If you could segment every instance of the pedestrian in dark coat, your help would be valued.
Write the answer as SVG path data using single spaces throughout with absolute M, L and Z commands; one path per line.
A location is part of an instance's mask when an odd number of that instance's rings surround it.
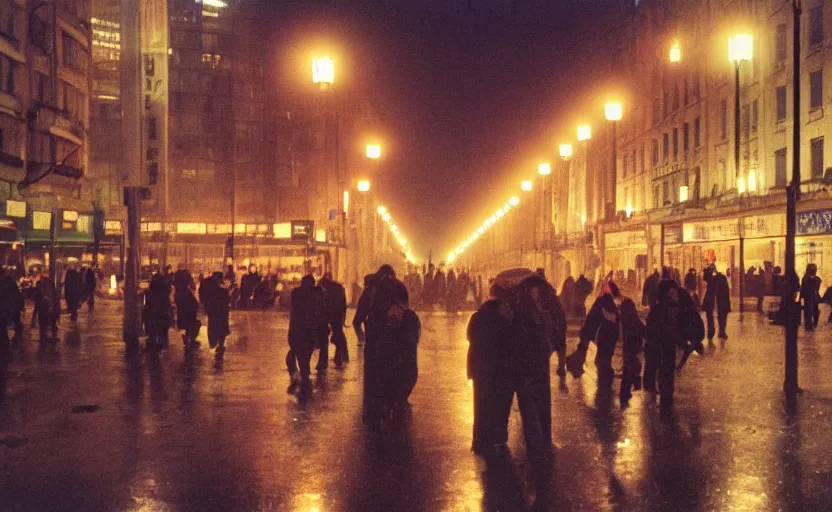
M 331 336 L 330 341 L 335 347 L 334 364 L 340 368 L 343 363 L 349 360 L 346 337 L 344 331 L 344 324 L 346 317 L 347 303 L 345 289 L 343 285 L 332 279 L 331 273 L 325 273 L 319 284 L 324 294 L 327 321 Z M 318 366 L 326 367 L 328 359 L 328 342 L 321 349 Z
M 649 391 L 656 391 L 656 377 L 658 373 L 658 389 L 661 396 L 661 407 L 665 412 L 671 408 L 673 400 L 677 346 L 684 349 L 690 344 L 702 351 L 701 343 L 704 336 L 704 326 L 696 308 L 688 293 L 672 280 L 665 280 L 660 283 L 657 301 L 647 317 L 647 344 L 643 387 Z
M 574 316 L 575 310 L 575 279 L 570 275 L 565 280 L 563 284 L 560 296 L 567 315 L 570 317 Z
M 14 327 L 14 338 L 15 342 L 21 342 L 23 333 L 23 324 L 21 317 L 25 308 L 25 298 L 11 272 L 0 268 L 0 323 L 0 327 L 4 328 L 10 325 Z
M 377 401 L 375 405 L 370 404 L 371 418 L 374 411 L 385 417 L 391 415 L 395 417 L 403 413 L 409 406 L 407 401 L 418 377 L 416 353 L 421 328 L 418 316 L 408 307 L 409 295 L 404 284 L 392 275 L 379 280 L 373 299 L 373 315 L 380 315 L 377 322 L 382 323 L 375 350 L 369 345 L 369 357 L 375 357 L 376 375 L 371 380 L 375 380 L 377 388 L 372 391 L 370 401 Z M 365 349 L 365 365 L 368 356 Z
M 149 289 L 145 296 L 143 311 L 143 318 L 147 335 L 147 350 L 163 350 L 168 347 L 169 339 L 169 329 L 171 325 L 172 315 L 170 300 L 170 290 L 167 277 L 162 274 L 157 274 L 151 279 Z
M 84 284 L 86 289 L 85 291 L 87 302 L 88 310 L 91 314 L 94 310 L 97 281 L 95 270 L 91 267 L 87 267 L 84 276 Z
M 64 296 L 70 315 L 70 320 L 74 323 L 77 319 L 77 314 L 81 301 L 84 287 L 80 273 L 74 268 L 69 268 L 65 274 L 64 283 Z
M 684 280 L 684 285 L 687 291 L 692 295 L 698 293 L 698 277 L 694 268 L 690 268 Z
M 658 284 L 661 278 L 657 268 L 645 281 L 642 292 L 642 306 L 652 307 L 655 303 L 657 295 L 657 290 Z
M 230 297 L 228 289 L 223 286 L 223 274 L 215 271 L 210 278 L 206 279 L 199 295 L 204 298 L 205 308 L 208 319 L 208 333 L 209 347 L 216 350 L 217 357 L 221 357 L 225 350 L 225 339 L 230 333 L 229 317 L 230 309 Z
M 514 345 L 517 338 L 511 291 L 498 285 L 491 288 L 492 298 L 486 301 L 471 318 L 468 325 L 467 336 L 469 343 L 467 359 L 467 374 L 473 385 L 474 418 L 472 451 L 486 457 L 505 453 L 508 437 L 508 422 L 517 379 L 519 374 L 519 366 L 515 358 L 517 351 Z
M 622 380 L 619 395 L 622 404 L 626 405 L 631 397 L 633 389 L 637 390 L 641 388 L 642 381 L 641 376 L 642 366 L 639 356 L 642 351 L 646 331 L 646 327 L 638 315 L 636 305 L 630 298 L 624 297 L 621 302 L 620 313 L 623 343 L 622 351 L 623 365 Z
M 38 281 L 35 298 L 40 339 L 43 343 L 47 338 L 47 331 L 51 329 L 52 336 L 57 337 L 57 325 L 60 314 L 60 299 L 58 290 L 51 278 L 47 275 L 42 275 Z
M 366 340 L 369 330 L 367 326 L 367 321 L 369 317 L 371 299 L 373 290 L 373 286 L 375 282 L 375 274 L 368 274 L 364 276 L 364 288 L 359 298 L 357 299 L 356 310 L 353 321 L 353 325 L 359 344 L 363 344 Z
M 576 282 L 575 290 L 574 303 L 575 310 L 574 311 L 574 316 L 579 319 L 583 319 L 587 316 L 586 307 L 586 300 L 593 290 L 592 282 L 587 279 L 582 273 Z
M 707 289 L 702 302 L 702 310 L 705 311 L 707 323 L 707 336 L 710 342 L 713 338 L 715 333 L 713 313 L 716 310 L 717 315 L 718 335 L 720 339 L 727 339 L 726 327 L 728 314 L 731 310 L 730 297 L 730 292 L 727 277 L 712 266 L 705 270 L 704 274 L 707 285 Z
M 325 307 L 323 294 L 320 289 L 315 286 L 315 278 L 311 275 L 306 275 L 301 280 L 300 286 L 292 291 L 290 320 L 288 337 L 290 349 L 286 357 L 286 362 L 291 381 L 289 392 L 293 392 L 300 386 L 301 392 L 305 394 L 311 391 L 310 369 L 310 360 L 315 349 L 320 346 L 322 338 L 326 342 L 327 330 Z M 298 379 L 298 367 L 300 375 Z
M 583 373 L 583 366 L 590 341 L 595 341 L 597 348 L 595 362 L 597 370 L 599 391 L 608 389 L 612 384 L 614 374 L 612 364 L 612 358 L 620 333 L 620 320 L 616 302 L 620 299 L 620 292 L 617 285 L 612 281 L 608 281 L 591 308 L 580 332 L 580 341 L 575 353 L 570 357 L 571 361 L 567 362 L 569 369 L 576 377 Z
M 254 292 L 258 289 L 261 279 L 259 274 L 255 265 L 250 265 L 249 269 L 249 273 L 242 277 L 240 288 L 239 305 L 240 309 L 247 309 L 253 298 Z
M 813 330 L 817 327 L 819 319 L 820 287 L 822 282 L 821 278 L 817 276 L 817 264 L 808 264 L 804 275 L 801 282 L 800 294 L 803 301 L 804 319 L 804 328 L 809 331 Z
M 193 291 L 190 287 L 186 287 L 183 291 L 177 293 L 177 327 L 185 330 L 182 335 L 183 343 L 186 349 L 192 348 L 202 325 L 198 319 L 199 305 Z

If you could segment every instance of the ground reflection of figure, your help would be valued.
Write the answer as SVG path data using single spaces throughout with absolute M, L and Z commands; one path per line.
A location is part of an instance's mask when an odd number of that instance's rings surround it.
M 315 285 L 315 278 L 311 275 L 306 275 L 301 279 L 300 286 L 292 291 L 290 320 L 288 337 L 290 349 L 286 357 L 286 362 L 291 381 L 288 392 L 292 393 L 299 387 L 303 395 L 311 392 L 310 365 L 312 354 L 316 348 L 320 346 L 321 340 L 326 343 L 327 329 L 323 294 Z M 300 374 L 298 378 L 298 368 Z

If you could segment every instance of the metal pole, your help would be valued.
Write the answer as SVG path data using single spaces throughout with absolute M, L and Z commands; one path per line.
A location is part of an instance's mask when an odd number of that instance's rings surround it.
M 785 271 L 787 294 L 784 298 L 787 317 L 785 323 L 785 373 L 784 388 L 788 402 L 793 402 L 799 390 L 798 381 L 798 360 L 796 308 L 794 297 L 797 292 L 798 280 L 795 266 L 796 232 L 796 204 L 799 199 L 800 187 L 800 150 L 801 146 L 800 125 L 800 74 L 801 70 L 800 53 L 800 19 L 802 12 L 800 0 L 793 0 L 793 14 L 794 22 L 793 43 L 794 47 L 793 70 L 793 163 L 791 186 L 787 188 L 786 240 Z
M 124 301 L 123 334 L 128 345 L 135 345 L 138 341 L 140 331 L 139 318 L 138 282 L 139 228 L 139 187 L 142 183 L 141 166 L 141 62 L 139 22 L 140 12 L 138 0 L 121 0 L 121 78 L 123 121 L 122 129 L 124 144 L 123 153 L 123 166 L 128 178 L 124 192 L 124 202 L 127 209 L 127 236 Z
M 737 186 L 737 182 L 740 174 L 740 65 L 741 61 L 737 59 L 735 69 L 734 133 L 734 165 L 735 169 L 734 186 Z M 744 309 L 744 263 L 743 259 L 744 253 L 744 244 L 742 238 L 742 227 L 740 224 L 740 259 L 739 292 L 739 310 L 741 318 Z

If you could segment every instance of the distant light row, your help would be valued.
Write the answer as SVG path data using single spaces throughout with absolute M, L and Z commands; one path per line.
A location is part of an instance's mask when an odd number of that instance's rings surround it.
M 471 245 L 475 242 L 506 215 L 511 209 L 519 205 L 520 199 L 516 196 L 512 196 L 507 203 L 497 210 L 489 217 L 463 242 L 454 250 L 449 253 L 447 259 L 447 263 L 453 263 L 459 255 L 460 255 Z
M 408 262 L 415 263 L 415 259 L 413 255 L 412 250 L 408 245 L 407 241 L 401 233 L 400 229 L 394 222 L 391 215 L 385 206 L 378 206 L 377 211 L 379 216 L 394 237 L 401 248 L 404 255 Z

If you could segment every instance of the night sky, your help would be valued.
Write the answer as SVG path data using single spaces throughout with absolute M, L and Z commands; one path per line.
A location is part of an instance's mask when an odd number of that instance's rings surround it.
M 578 120 L 592 120 L 602 112 L 603 101 L 596 93 L 608 69 L 601 21 L 612 14 L 609 0 L 451 0 L 441 1 L 385 0 L 366 2 L 294 2 L 272 7 L 272 16 L 279 21 L 282 42 L 290 41 L 298 50 L 314 41 L 337 42 L 347 87 L 359 87 L 369 93 L 380 121 L 378 132 L 384 142 L 384 157 L 372 182 L 378 198 L 388 206 L 419 258 L 425 258 L 431 248 L 438 261 L 484 219 L 483 213 L 504 203 L 511 190 L 519 189 L 520 176 L 532 176 L 541 157 L 554 161 L 560 138 L 574 139 L 573 129 Z

